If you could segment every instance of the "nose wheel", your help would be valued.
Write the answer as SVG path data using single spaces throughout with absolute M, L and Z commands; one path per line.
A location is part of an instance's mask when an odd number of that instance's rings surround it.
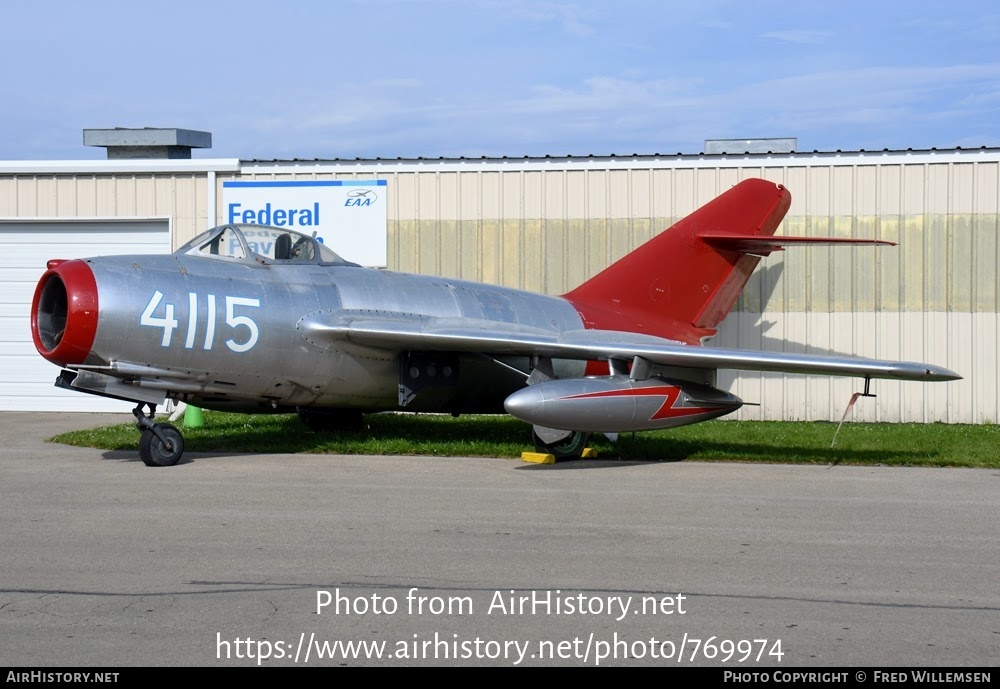
M 155 405 L 151 404 L 144 405 L 150 409 L 147 416 L 143 411 L 144 404 L 139 403 L 133 412 L 137 420 L 136 427 L 141 433 L 138 449 L 141 460 L 148 466 L 160 467 L 176 465 L 181 458 L 184 450 L 183 438 L 180 432 L 175 426 L 168 424 L 160 424 L 153 421 L 155 413 Z

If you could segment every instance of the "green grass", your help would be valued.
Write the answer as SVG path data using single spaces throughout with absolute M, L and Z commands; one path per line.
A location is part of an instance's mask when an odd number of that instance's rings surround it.
M 893 424 L 845 423 L 834 448 L 829 448 L 837 424 L 812 422 L 713 421 L 666 431 L 624 433 L 614 445 L 602 435 L 592 435 L 591 442 L 603 458 L 629 460 L 696 460 L 752 462 L 1000 468 L 1000 425 Z M 368 430 L 360 432 L 314 432 L 306 429 L 294 415 L 245 415 L 205 411 L 205 427 L 183 430 L 187 452 L 258 453 L 309 453 L 513 457 L 530 448 L 530 427 L 510 417 L 469 416 L 457 418 L 436 415 L 376 414 L 367 416 Z M 139 434 L 132 422 L 113 426 L 70 432 L 51 438 L 53 442 L 112 450 L 136 451 Z

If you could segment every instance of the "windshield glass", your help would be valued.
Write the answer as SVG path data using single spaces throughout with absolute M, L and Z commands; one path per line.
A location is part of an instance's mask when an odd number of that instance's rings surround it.
M 216 227 L 202 233 L 180 248 L 176 253 L 185 253 L 210 257 L 215 256 L 229 258 L 242 259 L 246 257 L 246 251 L 239 235 L 232 227 Z
M 271 263 L 296 262 L 352 265 L 314 237 L 286 228 L 259 225 L 242 224 L 221 226 L 208 230 L 178 249 L 176 253 L 212 257 L 238 259 L 255 258 L 258 262 Z
M 250 251 L 263 259 L 276 260 L 312 261 L 316 256 L 313 239 L 305 235 L 282 228 L 263 226 L 246 226 L 241 228 Z

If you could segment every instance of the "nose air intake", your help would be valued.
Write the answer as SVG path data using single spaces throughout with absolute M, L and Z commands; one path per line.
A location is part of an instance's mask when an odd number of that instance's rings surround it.
M 98 315 L 98 296 L 96 282 L 92 271 L 84 260 L 50 261 L 49 268 L 40 279 L 34 294 L 31 310 L 31 325 L 33 341 L 38 352 L 47 360 L 60 366 L 83 363 L 90 353 L 96 334 Z

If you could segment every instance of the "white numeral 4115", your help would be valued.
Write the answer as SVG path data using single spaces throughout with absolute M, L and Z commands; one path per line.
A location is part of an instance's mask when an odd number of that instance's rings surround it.
M 257 323 L 248 315 L 235 313 L 238 307 L 260 308 L 260 300 L 256 298 L 225 296 L 225 324 L 233 330 L 232 336 L 224 342 L 231 351 L 239 353 L 246 352 L 255 346 L 258 341 L 260 332 Z M 153 293 L 140 318 L 140 325 L 163 329 L 161 347 L 170 347 L 174 330 L 179 328 L 179 322 L 175 317 L 175 304 L 162 302 L 164 295 L 158 290 Z M 203 350 L 210 350 L 214 347 L 217 315 L 217 296 L 209 293 L 205 298 L 204 337 L 202 346 Z M 193 349 L 199 329 L 200 301 L 199 294 L 191 292 L 188 296 L 189 305 L 184 349 Z M 244 327 L 245 331 L 237 330 Z M 156 315 L 160 312 L 164 315 Z

